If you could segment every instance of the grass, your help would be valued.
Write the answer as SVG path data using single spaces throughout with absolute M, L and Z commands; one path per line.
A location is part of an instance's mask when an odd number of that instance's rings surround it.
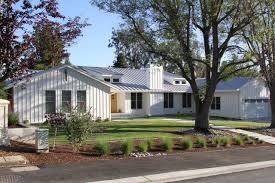
M 185 130 L 192 129 L 194 125 L 192 122 L 193 121 L 193 117 L 189 115 L 177 115 L 179 116 L 172 117 L 168 120 L 164 120 L 161 117 L 157 118 L 131 119 L 124 121 L 115 121 L 107 122 L 95 123 L 97 130 L 93 134 L 88 140 L 87 143 L 91 143 L 97 141 L 107 141 L 120 140 L 125 141 L 135 139 L 141 139 L 164 138 L 170 138 L 183 137 L 179 132 Z M 216 125 L 222 126 L 241 127 L 243 128 L 248 127 L 252 128 L 257 127 L 261 127 L 268 126 L 268 123 L 260 123 L 245 121 L 236 121 L 214 118 L 210 119 L 210 123 Z M 56 140 L 56 144 L 68 144 L 65 133 L 62 129 L 58 129 Z M 49 143 L 52 144 L 54 135 L 54 129 L 46 125 L 39 125 L 40 127 L 49 129 Z M 183 122 L 178 122 L 174 119 L 183 120 Z

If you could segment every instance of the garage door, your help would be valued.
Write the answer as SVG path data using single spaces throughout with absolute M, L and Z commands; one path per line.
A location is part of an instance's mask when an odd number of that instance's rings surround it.
M 244 104 L 244 118 L 247 119 L 251 119 L 266 118 L 270 118 L 270 113 L 271 115 L 270 108 L 270 104 L 268 99 L 245 99 Z

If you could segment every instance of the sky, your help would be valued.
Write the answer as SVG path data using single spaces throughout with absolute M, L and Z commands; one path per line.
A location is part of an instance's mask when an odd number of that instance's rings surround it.
M 112 28 L 118 27 L 120 20 L 119 16 L 112 14 L 106 13 L 102 11 L 95 7 L 93 7 L 89 4 L 89 0 L 59 0 L 59 7 L 61 12 L 65 15 L 70 17 L 79 16 L 83 18 L 83 19 L 88 18 L 88 22 L 92 26 L 86 27 L 83 31 L 83 36 L 78 38 L 76 41 L 76 44 L 72 45 L 68 50 L 70 54 L 70 59 L 71 63 L 75 65 L 98 66 L 110 66 L 115 59 L 114 48 L 108 48 L 108 44 L 110 39 L 112 35 Z

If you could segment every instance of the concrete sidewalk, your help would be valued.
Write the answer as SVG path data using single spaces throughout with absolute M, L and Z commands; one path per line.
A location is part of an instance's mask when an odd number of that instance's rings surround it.
M 19 166 L 25 166 L 28 162 L 28 160 L 23 156 L 20 155 L 16 156 L 8 156 L 0 157 L 0 167 L 4 167 Z
M 239 134 L 246 135 L 253 138 L 258 139 L 270 144 L 275 145 L 275 137 L 270 136 L 266 135 L 263 135 L 258 133 L 252 132 L 245 130 L 234 128 L 222 126 L 211 126 L 211 128 L 216 129 L 227 131 L 233 132 Z
M 210 168 L 256 162 L 273 160 L 275 156 L 275 146 L 265 146 L 263 147 L 256 147 L 233 149 L 223 151 L 182 153 L 183 154 L 146 158 L 137 158 L 113 160 L 90 161 L 68 164 L 39 167 L 41 170 L 26 172 L 20 172 L 16 173 L 11 171 L 7 174 L 21 177 L 25 182 L 32 183 L 62 183 L 89 182 L 107 180 L 118 179 L 130 177 L 135 177 L 154 174 L 159 174 L 177 171 L 186 171 L 190 170 Z M 1 176 L 2 170 L 0 174 Z

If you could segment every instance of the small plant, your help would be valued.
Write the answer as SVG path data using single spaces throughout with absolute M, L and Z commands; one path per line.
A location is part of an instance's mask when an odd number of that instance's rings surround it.
M 245 141 L 249 141 L 250 139 L 251 138 L 247 135 L 243 135 L 243 140 Z
M 30 124 L 29 120 L 23 120 L 23 124 L 25 125 L 29 125 Z
M 168 152 L 172 152 L 173 150 L 174 143 L 173 143 L 172 139 L 168 138 L 166 138 L 162 140 L 162 145 L 161 145 L 164 150 Z
M 252 138 L 250 138 L 247 140 L 247 144 L 249 144 L 256 145 L 256 141 Z
M 9 113 L 8 116 L 8 126 L 14 126 L 18 124 L 19 124 L 19 119 L 18 114 L 14 113 Z
M 218 148 L 220 148 L 222 143 L 222 139 L 219 137 L 217 137 L 213 139 L 214 141 L 215 146 Z
M 71 112 L 69 117 L 67 118 L 66 119 L 64 125 L 64 130 L 68 140 L 73 147 L 73 152 L 79 152 L 80 146 L 84 144 L 89 137 L 90 135 L 91 137 L 92 132 L 95 127 L 94 128 L 94 124 L 92 121 L 92 117 L 90 113 L 89 112 L 85 113 Z
M 122 153 L 125 155 L 130 155 L 134 150 L 134 145 L 132 141 L 128 140 L 129 141 L 124 142 L 121 147 Z
M 102 122 L 102 118 L 98 117 L 95 121 L 96 122 Z
M 144 152 L 148 152 L 148 143 L 146 142 L 141 142 L 138 147 L 139 149 L 139 151 Z
M 111 119 L 108 118 L 104 119 L 104 122 L 110 122 L 110 120 Z
M 54 134 L 53 149 L 55 149 L 56 142 L 56 138 L 58 130 L 58 128 L 62 127 L 65 123 L 66 119 L 66 114 L 62 113 L 53 113 L 51 114 L 46 114 L 46 123 L 50 124 L 54 129 Z
M 148 151 L 151 151 L 154 147 L 154 140 L 153 139 L 149 139 L 147 140 L 146 141 L 146 142 L 148 146 Z
M 231 147 L 232 143 L 232 138 L 230 137 L 224 137 L 222 140 L 222 145 L 226 147 Z
M 98 143 L 97 143 L 95 147 L 95 150 L 101 154 L 99 155 L 109 155 L 110 153 L 110 147 L 108 142 L 107 141 L 103 141 Z
M 244 145 L 244 143 L 243 139 L 239 136 L 234 138 L 236 144 L 242 146 Z
M 183 148 L 183 149 L 190 150 L 193 148 L 193 141 L 191 137 L 186 137 L 184 138 L 183 138 L 181 143 Z
M 198 137 L 196 141 L 197 147 L 202 148 L 207 148 L 207 142 L 205 138 L 203 137 L 199 137 L 199 139 Z

